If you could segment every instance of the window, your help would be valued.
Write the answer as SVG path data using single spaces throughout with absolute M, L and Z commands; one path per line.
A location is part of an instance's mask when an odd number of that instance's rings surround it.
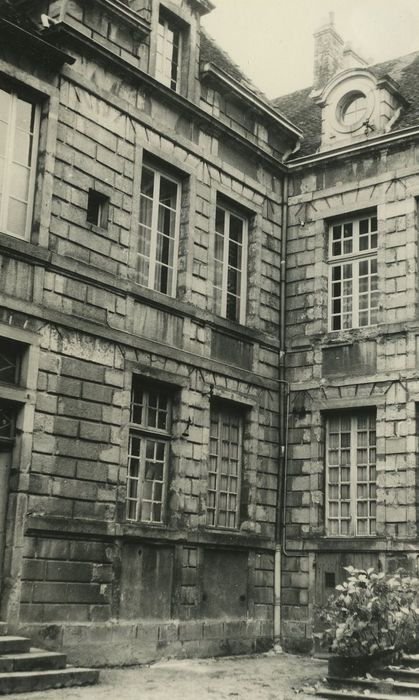
M 157 43 L 157 54 L 156 75 L 157 79 L 175 91 L 179 91 L 180 75 L 181 48 L 182 35 L 180 29 L 174 22 L 163 15 L 160 15 L 158 26 Z
M 129 446 L 129 456 L 127 490 L 127 518 L 131 520 L 154 523 L 162 523 L 164 516 L 164 506 L 167 483 L 168 463 L 171 434 L 171 402 L 167 393 L 161 389 L 144 385 L 135 377 L 132 389 Z
M 326 482 L 326 518 L 328 535 L 374 535 L 376 531 L 376 424 L 375 411 L 366 411 L 356 415 L 343 413 L 330 418 L 327 422 L 326 441 L 327 439 L 326 462 L 327 477 Z
M 88 203 L 86 216 L 87 222 L 95 226 L 105 229 L 108 227 L 109 207 L 109 197 L 98 192 L 92 189 L 89 189 L 88 198 Z
M 32 212 L 39 131 L 39 108 L 27 98 L 1 87 L 0 92 L 0 231 L 22 238 L 28 237 Z
M 338 108 L 340 115 L 340 119 L 343 125 L 347 127 L 354 127 L 359 126 L 366 117 L 367 111 L 367 100 L 365 95 L 359 91 L 353 91 L 342 100 Z
M 218 205 L 216 209 L 214 259 L 214 310 L 217 314 L 235 321 L 243 322 L 245 317 L 247 252 L 247 220 L 224 206 Z
M 329 243 L 329 253 L 330 327 L 332 331 L 352 328 L 369 326 L 377 323 L 378 301 L 377 246 L 377 215 L 366 215 L 360 218 L 335 223 L 330 226 Z
M 242 415 L 230 407 L 213 405 L 211 409 L 210 420 L 210 439 L 207 514 L 207 524 L 211 526 L 231 529 L 239 527 L 239 509 L 241 474 L 242 450 Z
M 140 220 L 137 259 L 137 280 L 139 284 L 171 296 L 175 296 L 177 252 L 179 235 L 180 215 L 180 200 L 181 186 L 178 181 L 148 166 L 144 166 L 142 170 L 140 202 Z

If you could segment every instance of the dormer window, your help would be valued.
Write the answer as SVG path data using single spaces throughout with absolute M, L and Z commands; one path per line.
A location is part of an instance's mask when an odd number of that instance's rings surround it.
M 179 91 L 181 67 L 182 35 L 181 29 L 172 19 L 161 12 L 159 18 L 157 38 L 157 52 L 156 75 L 157 79 L 175 91 Z

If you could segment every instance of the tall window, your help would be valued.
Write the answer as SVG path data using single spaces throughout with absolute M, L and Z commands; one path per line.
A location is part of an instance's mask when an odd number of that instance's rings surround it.
M 22 238 L 28 237 L 32 210 L 39 130 L 39 109 L 28 99 L 3 87 L 0 90 L 0 231 Z
M 171 296 L 175 296 L 177 251 L 178 245 L 180 218 L 180 198 L 181 186 L 178 181 L 151 167 L 145 165 L 142 170 L 140 202 L 140 219 L 137 261 L 137 281 L 144 286 Z
M 180 75 L 181 47 L 182 34 L 178 26 L 172 21 L 163 15 L 160 15 L 158 26 L 157 43 L 157 54 L 156 75 L 157 79 L 175 91 L 179 91 Z
M 343 413 L 327 420 L 326 481 L 326 511 L 327 531 L 328 535 L 374 535 L 376 531 L 376 417 L 374 411 L 366 411 L 355 415 Z
M 239 524 L 239 509 L 241 474 L 242 450 L 242 415 L 235 410 L 229 407 L 215 405 L 211 406 L 210 424 L 210 446 L 208 484 L 207 525 L 224 528 L 237 528 Z
M 329 279 L 330 301 L 330 331 L 369 326 L 377 323 L 378 299 L 377 285 L 378 281 L 377 270 L 377 218 L 375 214 L 333 224 L 330 229 L 329 240 L 329 260 L 330 266 Z
M 129 444 L 129 458 L 127 488 L 127 518 L 131 520 L 154 523 L 162 523 L 164 516 L 164 505 L 167 486 L 167 481 L 169 450 L 171 434 L 171 402 L 169 396 L 159 388 L 143 386 L 136 377 L 133 382 L 131 402 L 131 418 Z
M 234 321 L 244 322 L 246 298 L 247 241 L 247 220 L 224 206 L 218 205 L 216 209 L 214 259 L 214 312 Z

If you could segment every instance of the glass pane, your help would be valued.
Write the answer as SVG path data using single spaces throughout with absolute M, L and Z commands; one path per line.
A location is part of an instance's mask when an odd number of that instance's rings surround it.
M 7 230 L 19 236 L 24 236 L 26 232 L 27 205 L 10 197 L 9 202 L 7 224 Z
M 176 208 L 177 190 L 178 188 L 176 183 L 161 176 L 160 183 L 160 202 L 166 206 L 174 209 Z
M 154 172 L 145 167 L 144 167 L 142 171 L 141 188 L 141 192 L 151 198 L 153 198 L 154 188 Z
M 32 104 L 20 98 L 17 101 L 16 122 L 17 128 L 27 132 L 33 131 L 33 117 L 34 109 Z

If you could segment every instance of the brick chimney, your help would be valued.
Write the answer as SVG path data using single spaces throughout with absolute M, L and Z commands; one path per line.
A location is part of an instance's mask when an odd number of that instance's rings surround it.
M 334 13 L 330 11 L 328 23 L 320 28 L 314 35 L 314 74 L 313 89 L 320 89 L 326 85 L 333 76 L 343 65 L 344 41 L 336 31 L 334 25 Z

